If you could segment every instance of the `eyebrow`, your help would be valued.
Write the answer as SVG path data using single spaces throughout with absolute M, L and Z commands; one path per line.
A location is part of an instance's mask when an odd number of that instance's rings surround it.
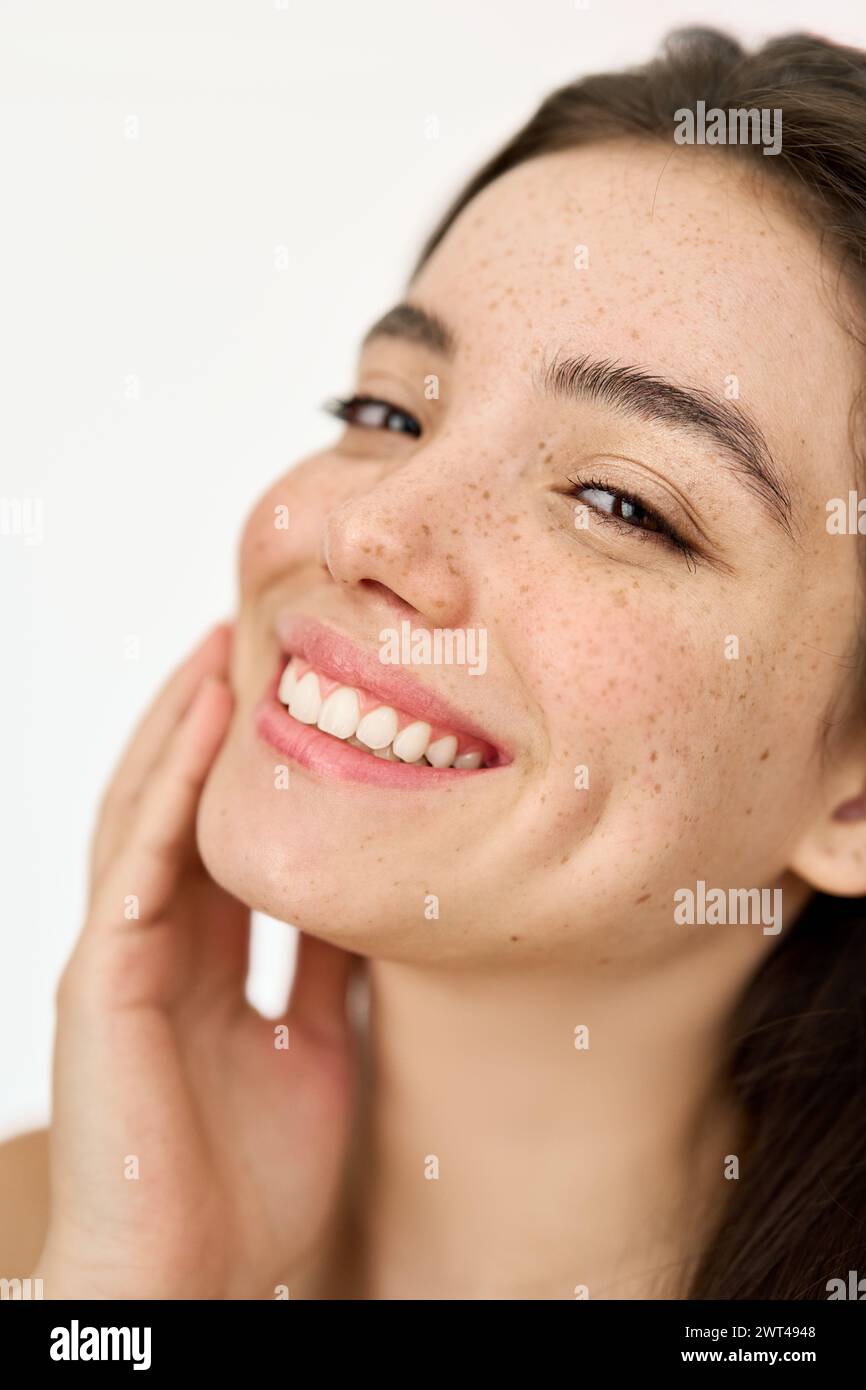
M 645 421 L 673 427 L 705 438 L 729 455 L 735 476 L 755 494 L 771 517 L 793 541 L 791 497 L 759 426 L 744 409 L 732 401 L 718 399 L 703 388 L 676 384 L 637 366 L 585 355 L 560 358 L 558 354 L 542 368 L 537 384 L 544 393 L 560 398 L 593 401 Z M 454 357 L 457 337 L 436 314 L 404 301 L 390 310 L 371 327 L 363 339 L 364 347 L 379 337 L 395 337 L 426 347 L 446 357 Z
M 772 457 L 761 429 L 748 413 L 731 401 L 719 400 L 703 388 L 677 385 L 638 367 L 610 360 L 581 356 L 554 360 L 542 370 L 541 388 L 549 394 L 568 398 L 590 400 L 613 407 L 633 417 L 687 431 L 705 438 L 731 456 L 734 473 L 759 499 L 772 518 L 793 540 L 791 495 Z
M 456 349 L 456 336 L 435 313 L 406 302 L 396 305 L 375 322 L 365 335 L 362 345 L 366 346 L 378 337 L 395 337 L 429 348 L 446 357 L 453 357 Z

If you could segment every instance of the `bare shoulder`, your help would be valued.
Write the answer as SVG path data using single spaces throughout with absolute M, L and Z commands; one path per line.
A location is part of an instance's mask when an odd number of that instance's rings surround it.
M 48 1220 L 49 1198 L 48 1157 L 48 1129 L 27 1132 L 0 1145 L 0 1278 L 23 1278 L 39 1271 L 32 1269 L 42 1248 Z

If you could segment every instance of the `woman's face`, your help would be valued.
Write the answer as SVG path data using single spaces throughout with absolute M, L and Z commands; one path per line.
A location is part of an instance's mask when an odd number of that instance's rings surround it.
M 354 391 L 395 408 L 358 410 L 332 446 L 285 473 L 251 513 L 241 543 L 239 608 L 232 676 L 237 704 L 231 729 L 206 788 L 199 819 L 200 848 L 212 875 L 250 905 L 365 954 L 405 960 L 641 962 L 709 938 L 673 932 L 676 889 L 772 885 L 795 862 L 797 842 L 822 795 L 822 735 L 854 640 L 857 536 L 829 534 L 826 503 L 855 487 L 848 417 L 859 365 L 823 285 L 819 244 L 723 157 L 621 144 L 545 156 L 496 181 L 465 210 L 412 285 L 407 300 L 435 321 L 397 314 L 362 349 Z M 361 711 L 390 704 L 401 727 L 426 720 L 437 738 L 480 748 L 499 765 L 448 771 L 387 761 L 310 728 L 265 697 L 290 649 L 323 674 L 363 687 Z M 467 664 L 383 663 L 384 631 L 464 633 Z

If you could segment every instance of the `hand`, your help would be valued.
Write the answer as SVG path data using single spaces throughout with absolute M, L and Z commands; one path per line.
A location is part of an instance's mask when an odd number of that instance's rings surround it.
M 47 1298 L 266 1298 L 301 1274 L 317 1253 L 335 1203 L 349 1126 L 355 1041 L 346 1014 L 347 985 L 354 956 L 302 934 L 292 995 L 282 1020 L 265 1020 L 244 1001 L 250 914 L 209 878 L 195 848 L 195 818 L 200 792 L 228 725 L 232 703 L 226 682 L 231 630 L 217 628 L 169 681 L 135 735 L 104 799 L 93 844 L 89 909 L 85 925 L 58 989 L 50 1161 L 52 1197 L 48 1236 L 34 1275 L 42 1275 Z M 288 1026 L 288 1049 L 276 1046 L 278 1025 Z

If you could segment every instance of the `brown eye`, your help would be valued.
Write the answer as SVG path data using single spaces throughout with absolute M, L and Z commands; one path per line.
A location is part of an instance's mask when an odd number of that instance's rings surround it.
M 396 433 L 404 433 L 414 437 L 421 436 L 421 427 L 417 420 L 407 412 L 385 400 L 369 396 L 357 395 L 345 399 L 335 398 L 326 402 L 323 409 L 348 424 L 363 428 L 385 430 Z
M 672 526 L 662 517 L 634 496 L 595 478 L 569 478 L 569 495 L 578 499 L 588 508 L 600 516 L 605 523 L 660 544 L 665 544 L 682 553 L 690 567 L 695 564 L 699 552 Z
M 625 494 L 614 491 L 608 488 L 585 486 L 581 491 L 581 499 L 597 510 L 631 523 L 643 530 L 664 531 L 664 523 L 654 513 L 643 507 L 641 503 Z

